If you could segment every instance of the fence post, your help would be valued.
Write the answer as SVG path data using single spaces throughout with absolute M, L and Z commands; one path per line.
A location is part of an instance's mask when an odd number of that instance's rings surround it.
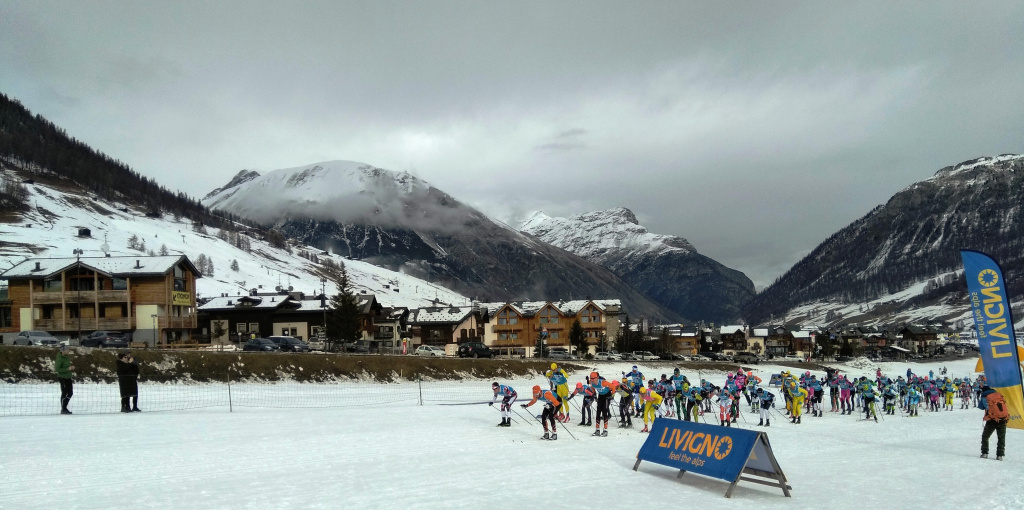
M 228 394 L 229 404 L 229 413 L 233 412 L 233 408 L 231 388 L 230 371 L 227 371 L 226 375 L 227 383 Z
M 417 377 L 418 386 L 419 390 L 419 406 L 423 406 L 422 386 L 422 382 L 421 375 L 418 374 Z

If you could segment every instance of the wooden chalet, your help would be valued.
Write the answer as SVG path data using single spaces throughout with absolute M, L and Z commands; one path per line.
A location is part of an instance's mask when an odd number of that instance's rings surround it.
M 114 330 L 128 333 L 134 342 L 144 342 L 150 345 L 191 341 L 192 330 L 197 327 L 196 280 L 202 275 L 185 255 L 169 256 L 29 258 L 0 274 L 0 280 L 8 283 L 6 298 L 0 297 L 0 333 L 15 333 L 26 330 L 45 330 L 55 335 L 75 339 L 97 330 Z

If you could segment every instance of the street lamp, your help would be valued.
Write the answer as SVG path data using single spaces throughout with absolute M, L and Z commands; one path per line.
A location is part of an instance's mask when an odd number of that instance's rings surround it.
M 157 314 L 151 314 L 153 331 L 153 347 L 156 348 L 157 346 Z
M 82 332 L 81 329 L 81 296 L 80 265 L 80 256 L 85 252 L 81 249 L 77 249 L 77 248 L 72 251 L 76 256 L 76 273 L 77 307 L 77 317 L 78 339 L 79 345 L 81 345 Z

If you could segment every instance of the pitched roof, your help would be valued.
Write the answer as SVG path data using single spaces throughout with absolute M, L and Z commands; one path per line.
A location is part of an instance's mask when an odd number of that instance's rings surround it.
M 426 307 L 410 312 L 410 324 L 458 324 L 463 322 L 473 311 L 472 307 Z
M 27 258 L 6 271 L 0 274 L 0 279 L 23 279 L 52 277 L 78 264 L 102 274 L 112 277 L 160 276 L 166 274 L 181 262 L 185 262 L 197 278 L 203 276 L 185 255 L 169 255 L 167 256 L 110 257 L 93 257 Z

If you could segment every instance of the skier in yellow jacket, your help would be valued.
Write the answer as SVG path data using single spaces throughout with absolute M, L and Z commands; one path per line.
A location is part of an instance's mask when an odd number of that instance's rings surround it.
M 791 398 L 791 408 L 792 418 L 791 423 L 797 424 L 801 423 L 801 417 L 803 405 L 808 395 L 807 389 L 800 388 L 796 381 L 791 381 L 790 385 L 787 389 Z
M 561 402 L 557 417 L 558 421 L 565 423 L 570 419 L 568 397 L 569 393 L 567 373 L 555 363 L 551 363 L 551 369 L 545 373 L 545 374 L 551 385 L 552 389 L 557 395 Z
M 649 432 L 648 422 L 652 423 L 656 417 L 656 413 L 663 401 L 663 397 L 655 391 L 650 391 L 645 387 L 640 387 L 640 395 L 644 405 L 643 415 L 644 427 L 640 432 Z

